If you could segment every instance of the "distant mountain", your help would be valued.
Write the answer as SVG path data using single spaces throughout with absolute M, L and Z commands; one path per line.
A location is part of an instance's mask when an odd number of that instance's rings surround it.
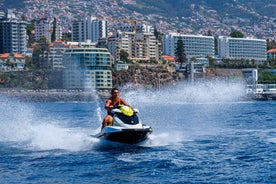
M 0 6 L 1 8 L 1 3 L 3 7 L 8 8 L 23 8 L 24 6 L 24 0 L 0 0 Z
M 36 17 L 47 16 L 57 14 L 60 20 L 65 27 L 69 27 L 70 22 L 81 17 L 91 15 L 103 18 L 111 17 L 127 19 L 134 19 L 140 21 L 145 21 L 151 25 L 162 31 L 176 31 L 180 30 L 185 33 L 196 34 L 210 34 L 214 35 L 223 34 L 229 34 L 232 30 L 237 29 L 243 32 L 247 36 L 255 36 L 259 38 L 272 38 L 276 39 L 274 34 L 276 29 L 276 0 L 127 0 L 47 0 L 49 1 L 41 0 L 32 1 L 16 0 L 0 0 L 1 7 L 14 8 L 20 12 L 19 15 L 23 15 L 30 19 Z

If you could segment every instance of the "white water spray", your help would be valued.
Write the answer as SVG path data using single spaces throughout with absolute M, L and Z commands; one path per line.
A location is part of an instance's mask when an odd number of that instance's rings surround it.
M 245 97 L 245 88 L 244 84 L 240 83 L 234 83 L 222 81 L 207 81 L 205 82 L 191 84 L 185 83 L 181 84 L 181 82 L 174 86 L 170 86 L 164 89 L 160 90 L 144 90 L 146 89 L 132 90 L 128 91 L 127 87 L 122 89 L 127 92 L 123 96 L 132 104 L 137 104 L 142 102 L 147 103 L 177 104 L 194 103 L 219 103 L 234 102 L 239 101 Z
M 66 127 L 66 122 L 54 119 L 57 117 L 50 117 L 42 118 L 40 115 L 40 111 L 29 105 L 25 103 L 21 103 L 16 101 L 11 101 L 5 98 L 0 98 L 1 104 L 0 110 L 1 108 L 0 125 L 0 142 L 8 142 L 14 145 L 19 146 L 25 149 L 38 150 L 53 150 L 58 149 L 72 151 L 78 151 L 89 150 L 92 146 L 99 141 L 90 137 L 91 129 L 83 128 L 78 128 Z
M 177 144 L 183 141 L 190 141 L 200 136 L 211 135 L 218 133 L 220 131 L 219 122 L 216 121 L 216 117 L 221 115 L 223 113 L 223 109 L 228 109 L 229 104 L 240 102 L 245 96 L 245 89 L 243 83 L 234 83 L 222 81 L 210 81 L 206 82 L 190 84 L 184 83 L 171 86 L 161 90 L 138 89 L 133 90 L 131 85 L 123 88 L 122 96 L 134 107 L 140 109 L 140 117 L 144 123 L 153 127 L 153 133 L 150 137 L 151 141 L 148 145 L 153 146 L 157 146 Z M 183 122 L 182 124 L 178 122 Z

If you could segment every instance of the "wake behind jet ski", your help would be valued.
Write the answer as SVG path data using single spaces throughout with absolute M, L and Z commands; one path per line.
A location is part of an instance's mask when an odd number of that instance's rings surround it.
M 147 139 L 149 134 L 152 133 L 152 128 L 149 126 L 142 124 L 139 119 L 137 115 L 138 111 L 137 109 L 133 109 L 128 106 L 122 105 L 113 109 L 111 112 L 113 115 L 113 121 L 112 125 L 105 126 L 95 137 L 102 139 L 104 139 L 117 142 L 131 144 L 136 144 L 146 140 Z

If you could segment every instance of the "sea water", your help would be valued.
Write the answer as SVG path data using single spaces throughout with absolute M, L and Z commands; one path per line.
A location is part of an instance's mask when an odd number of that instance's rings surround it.
M 190 86 L 180 85 L 160 90 L 129 90 L 122 89 L 122 97 L 132 105 L 140 110 L 139 117 L 143 123 L 152 126 L 153 132 L 147 141 L 139 145 L 128 145 L 99 140 L 90 136 L 99 132 L 102 120 L 105 114 L 103 101 L 83 102 L 23 102 L 18 99 L 13 99 L 0 95 L 0 155 L 0 183 L 124 183 L 276 183 L 276 101 L 256 101 L 242 100 L 243 88 L 240 84 L 210 83 Z

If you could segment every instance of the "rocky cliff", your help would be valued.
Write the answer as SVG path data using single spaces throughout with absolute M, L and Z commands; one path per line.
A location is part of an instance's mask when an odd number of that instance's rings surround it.
M 113 72 L 113 82 L 114 86 L 122 86 L 126 84 L 130 83 L 134 86 L 140 88 L 161 88 L 165 86 L 170 85 L 182 80 L 188 80 L 189 76 L 185 76 L 184 73 L 176 71 L 175 67 L 173 67 L 162 65 L 131 65 L 127 71 L 121 71 Z M 195 80 L 203 79 L 206 80 L 212 80 L 217 79 L 226 80 L 239 79 L 243 79 L 243 75 L 241 69 L 229 69 L 211 68 L 207 68 L 204 73 L 195 73 Z
M 135 64 L 137 65 L 131 65 L 127 71 L 119 71 L 113 72 L 113 85 L 116 86 L 122 86 L 126 84 L 130 83 L 134 86 L 140 88 L 140 87 L 147 88 L 158 88 L 175 83 L 180 80 L 184 80 L 184 76 L 183 73 L 180 73 L 176 71 L 174 67 L 167 66 L 163 65 L 141 65 Z

